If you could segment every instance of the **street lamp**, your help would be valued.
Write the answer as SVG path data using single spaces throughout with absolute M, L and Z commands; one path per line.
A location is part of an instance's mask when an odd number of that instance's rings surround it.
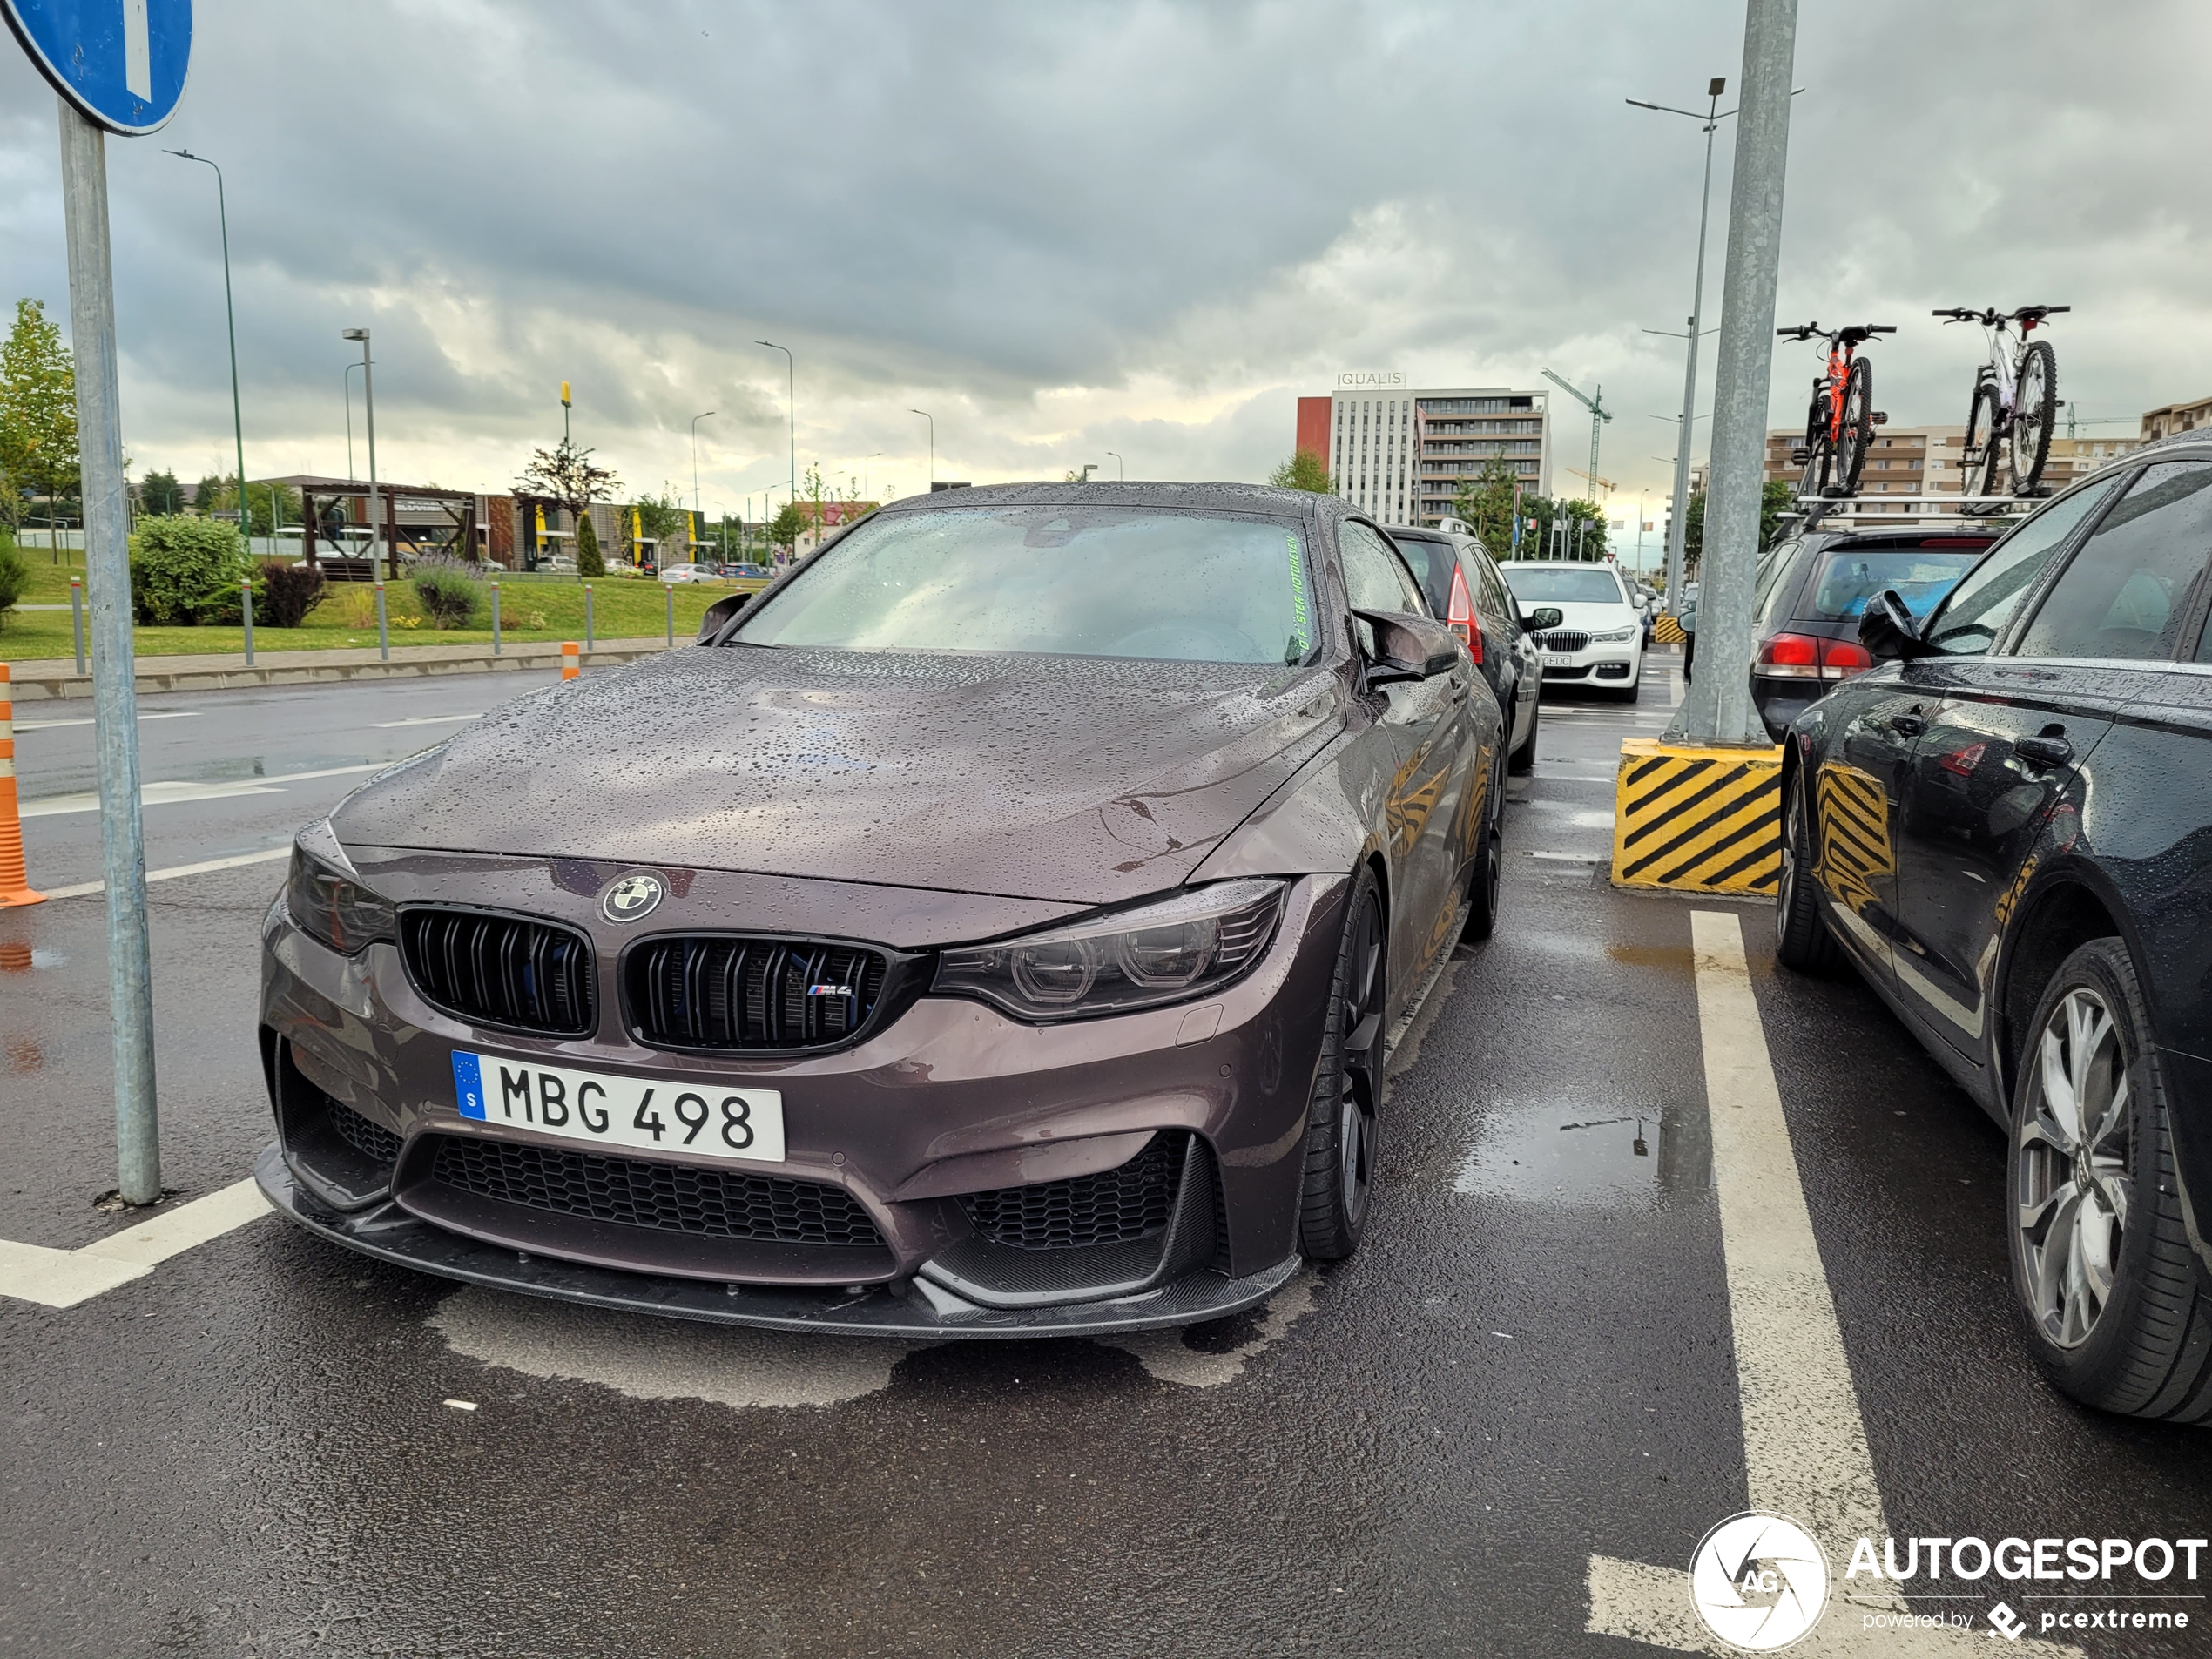
M 227 239 L 226 201 L 222 172 L 217 163 L 184 149 L 165 152 L 179 158 L 209 165 L 215 172 L 218 181 L 219 212 L 225 278 L 226 320 L 233 399 L 234 437 L 236 444 L 239 501 L 241 530 L 247 537 L 250 550 L 251 523 L 247 505 L 242 439 L 242 418 L 235 344 L 235 327 Z
M 348 483 L 355 477 L 351 416 L 350 388 L 350 374 L 362 365 L 357 363 L 348 363 L 341 377 L 341 387 L 343 391 L 347 435 L 348 462 L 347 476 Z
M 1125 464 L 1123 458 L 1117 452 L 1105 451 L 1109 455 L 1116 460 L 1117 463 L 1118 481 L 1125 482 L 1126 475 Z
M 368 506 L 372 577 L 376 568 L 378 545 L 383 537 L 377 479 L 374 442 L 371 331 L 367 328 L 349 328 L 342 331 L 342 339 L 360 341 L 362 350 L 361 368 L 364 376 L 365 422 L 368 462 Z M 397 578 L 395 552 L 388 558 L 388 577 L 394 581 Z
M 934 490 L 934 416 L 927 412 L 910 408 L 909 412 L 922 415 L 928 423 L 928 448 L 929 458 L 928 475 L 930 488 Z
M 699 504 L 699 489 L 698 469 L 697 427 L 698 421 L 713 416 L 718 411 L 710 410 L 692 417 L 691 422 L 691 435 L 694 475 L 694 515 L 698 515 Z
M 880 458 L 884 452 L 873 452 L 864 459 L 862 478 L 862 494 L 865 499 L 867 496 L 867 482 L 868 462 L 873 459 Z
M 787 360 L 787 416 L 789 423 L 790 462 L 789 486 L 791 497 L 796 498 L 795 435 L 795 361 L 789 348 L 759 339 L 756 343 L 784 353 Z

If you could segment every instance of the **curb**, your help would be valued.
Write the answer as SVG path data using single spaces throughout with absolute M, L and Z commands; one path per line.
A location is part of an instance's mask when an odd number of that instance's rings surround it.
M 1781 747 L 1669 745 L 1649 738 L 1624 740 L 1617 775 L 1612 881 L 1617 888 L 1768 897 L 1779 884 Z
M 204 666 L 179 664 L 172 658 L 157 668 L 142 663 L 133 678 L 139 695 L 495 672 L 559 670 L 563 664 L 563 645 L 558 642 L 512 646 L 497 655 L 489 651 L 455 656 L 407 656 L 396 651 L 388 662 L 365 652 L 370 660 L 312 661 L 326 656 L 354 657 L 354 652 L 309 652 L 262 653 L 257 665 L 246 667 L 242 657 L 213 657 Z M 91 697 L 91 675 L 79 675 L 66 662 L 56 671 L 42 663 L 17 664 L 14 683 L 16 699 L 25 702 Z M 649 642 L 619 642 L 581 654 L 581 666 L 615 665 L 663 653 L 671 648 L 657 638 Z M 678 649 L 693 642 L 679 637 Z

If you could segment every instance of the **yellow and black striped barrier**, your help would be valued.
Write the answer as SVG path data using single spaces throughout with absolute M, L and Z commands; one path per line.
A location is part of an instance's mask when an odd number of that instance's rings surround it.
M 1678 620 L 1673 615 L 1662 613 L 1653 621 L 1653 637 L 1655 642 L 1669 645 L 1683 644 L 1687 637 Z
M 1779 786 L 1781 748 L 1676 746 L 1639 738 L 1623 742 L 1617 776 L 1613 876 L 1616 887 L 1771 895 L 1778 883 L 1780 860 Z

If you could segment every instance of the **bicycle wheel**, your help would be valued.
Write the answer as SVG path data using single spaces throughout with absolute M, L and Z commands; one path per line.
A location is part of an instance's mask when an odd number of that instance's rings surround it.
M 1871 439 L 1872 405 L 1871 362 L 1858 359 L 1851 365 L 1845 385 L 1834 478 L 1840 495 L 1857 495 Z
M 1999 408 L 1994 384 L 1985 380 L 1977 383 L 1964 438 L 1961 488 L 1965 495 L 1986 496 L 1997 494 L 2000 442 L 1996 435 Z
M 1832 453 L 1825 430 L 1812 434 L 1808 439 L 1809 453 L 1799 482 L 1797 492 L 1800 497 L 1818 497 L 1825 495 L 1831 469 Z
M 2049 342 L 2037 340 L 2027 345 L 2020 362 L 2016 406 L 2011 434 L 2011 476 L 2015 494 L 2027 495 L 2039 484 L 2047 462 L 2054 424 L 2056 401 L 2055 352 Z

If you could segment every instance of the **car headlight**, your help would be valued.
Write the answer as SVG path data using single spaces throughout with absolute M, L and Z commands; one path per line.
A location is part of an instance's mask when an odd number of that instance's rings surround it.
M 342 853 L 327 822 L 310 826 L 295 840 L 286 894 L 287 908 L 296 923 L 320 941 L 346 955 L 356 954 L 374 941 L 396 940 L 396 914 L 391 904 L 360 883 L 356 874 L 345 866 Z
M 1634 637 L 1638 631 L 1635 625 L 1602 632 L 1594 633 L 1589 637 L 1592 644 L 1601 644 L 1625 642 Z
M 946 950 L 941 954 L 933 988 L 939 994 L 977 996 L 1023 1020 L 1049 1022 L 1121 1013 L 1189 1000 L 1224 988 L 1258 961 L 1272 939 L 1288 884 L 1278 880 L 1244 879 L 1197 887 L 1151 903 L 997 943 Z

